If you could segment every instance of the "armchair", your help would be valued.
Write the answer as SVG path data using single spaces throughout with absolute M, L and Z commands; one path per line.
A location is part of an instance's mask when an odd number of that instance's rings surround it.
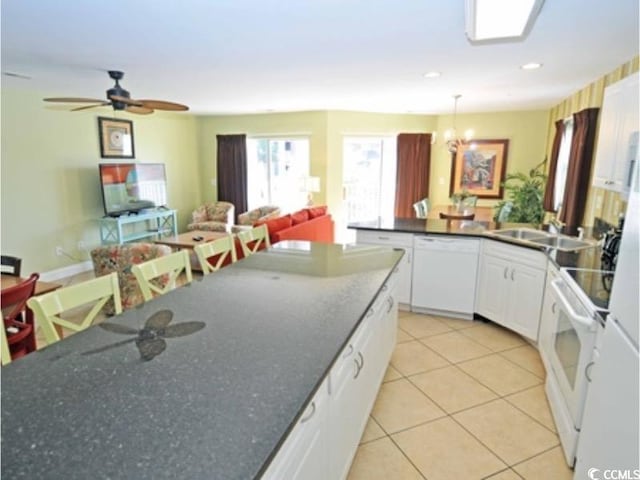
M 142 294 L 135 276 L 131 270 L 133 265 L 171 254 L 173 250 L 169 246 L 150 243 L 129 243 L 129 244 L 101 246 L 90 251 L 96 277 L 116 272 L 118 276 L 121 300 L 123 309 L 133 308 L 144 301 Z M 106 314 L 111 316 L 115 312 L 113 301 L 109 300 L 104 308 Z M 170 281 L 168 277 L 160 279 L 161 284 Z
M 276 206 L 262 206 L 237 215 L 238 219 L 237 224 L 232 227 L 232 232 L 235 233 L 252 228 L 257 223 L 262 223 L 270 219 L 280 216 L 281 212 L 280 208 Z
M 232 203 L 221 201 L 213 203 L 207 203 L 197 208 L 192 214 L 192 223 L 187 225 L 188 230 L 198 230 L 211 231 L 226 232 L 230 231 L 231 227 L 234 223 L 235 208 Z

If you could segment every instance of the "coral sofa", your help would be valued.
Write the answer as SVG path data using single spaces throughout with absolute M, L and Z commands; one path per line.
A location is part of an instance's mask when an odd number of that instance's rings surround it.
M 256 222 L 254 226 L 265 224 L 269 231 L 270 242 L 273 244 L 286 240 L 303 240 L 327 243 L 333 243 L 334 239 L 334 222 L 330 214 L 328 214 L 326 206 L 311 207 L 289 214 L 261 222 Z M 238 259 L 244 258 L 242 249 L 238 240 L 236 238 L 236 250 Z

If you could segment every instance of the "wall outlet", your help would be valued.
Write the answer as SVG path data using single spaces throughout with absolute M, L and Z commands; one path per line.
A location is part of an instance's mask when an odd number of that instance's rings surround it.
M 77 244 L 77 249 L 80 251 L 85 251 L 86 249 L 86 245 L 84 241 L 80 240 Z
M 64 253 L 63 248 L 60 246 L 56 246 L 55 248 L 55 252 L 56 256 L 62 256 Z

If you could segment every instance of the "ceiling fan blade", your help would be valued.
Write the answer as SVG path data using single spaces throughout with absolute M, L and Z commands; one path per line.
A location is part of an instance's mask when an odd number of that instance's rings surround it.
M 134 105 L 128 105 L 125 110 L 130 113 L 139 114 L 144 114 L 142 115 L 150 114 L 154 112 L 154 110 L 150 108 Z
M 161 110 L 178 111 L 185 111 L 189 109 L 188 106 L 172 102 L 157 100 L 145 99 L 143 100 L 137 100 L 141 105 L 149 108 Z
M 98 107 L 110 105 L 112 103 L 104 101 L 98 104 L 91 105 L 79 107 L 71 109 L 71 111 L 78 111 Z
M 87 98 L 67 97 L 61 97 L 59 98 L 44 98 L 43 101 L 53 102 L 76 103 L 101 103 L 106 100 L 100 99 Z
M 113 101 L 123 103 L 128 105 L 139 106 L 143 106 L 143 105 L 140 100 L 135 100 L 130 98 L 117 95 L 112 95 L 108 97 Z

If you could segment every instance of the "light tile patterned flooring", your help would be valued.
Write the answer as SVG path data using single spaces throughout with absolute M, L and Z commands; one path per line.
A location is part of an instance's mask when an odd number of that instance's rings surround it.
M 349 474 L 348 480 L 453 480 L 490 479 L 494 480 L 533 479 L 565 480 L 573 478 L 573 473 L 566 465 L 544 391 L 545 372 L 537 351 L 519 336 L 492 323 L 458 320 L 400 311 L 397 344 Z

